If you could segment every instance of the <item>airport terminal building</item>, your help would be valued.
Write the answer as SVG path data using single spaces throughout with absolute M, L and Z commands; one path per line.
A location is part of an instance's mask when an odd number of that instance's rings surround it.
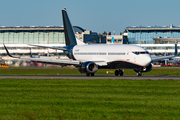
M 180 26 L 176 26 L 171 25 L 167 26 L 133 26 L 124 28 L 128 31 L 128 40 L 129 44 L 136 44 L 141 46 L 145 48 L 152 54 L 160 55 L 169 54 L 173 54 L 174 52 L 174 46 L 175 42 L 179 43 L 180 44 Z M 180 46 L 179 44 L 178 47 L 178 51 L 180 51 Z
M 180 26 L 176 26 L 170 25 L 168 26 L 137 26 L 127 27 L 126 30 L 128 30 L 128 40 L 130 44 L 155 44 L 153 43 L 158 44 L 174 44 L 174 41 L 177 40 L 177 42 L 180 42 L 180 40 L 176 38 L 180 38 Z M 168 41 L 163 38 L 170 38 L 172 39 Z
M 1 56 L 7 55 L 6 54 L 6 52 L 3 47 L 3 43 L 6 45 L 10 52 L 11 53 L 14 55 L 29 55 L 30 53 L 30 48 L 33 55 L 38 55 L 39 53 L 43 54 L 47 54 L 47 49 L 40 48 L 36 47 L 29 46 L 28 44 L 41 44 L 46 45 L 50 44 L 54 46 L 64 46 L 65 42 L 64 33 L 64 28 L 59 26 L 49 26 L 41 27 L 39 26 L 23 27 L 18 26 L 14 27 L 7 27 L 1 26 L 0 29 L 0 52 Z M 53 49 L 52 53 L 56 52 Z
M 3 42 L 5 44 L 9 51 L 12 55 L 21 56 L 29 56 L 31 52 L 33 56 L 34 55 L 47 55 L 47 54 L 51 56 L 64 56 L 64 55 L 63 51 L 59 50 L 49 49 L 31 46 L 27 44 L 34 44 L 45 45 L 50 46 L 61 47 L 65 46 L 65 40 L 64 31 L 64 27 L 60 26 L 20 26 L 10 27 L 0 26 L 0 57 L 7 56 L 6 52 L 3 46 Z M 106 43 L 106 39 L 104 36 L 94 32 L 88 32 L 86 31 L 82 28 L 77 26 L 73 26 L 75 32 L 78 38 L 80 39 L 86 43 L 99 43 L 99 41 L 102 43 Z
M 96 32 L 86 31 L 81 27 L 75 26 L 73 27 L 77 37 L 78 38 L 86 43 L 91 44 L 96 44 L 103 43 L 105 44 L 112 43 L 112 38 L 114 38 L 114 44 L 128 44 L 126 43 L 140 45 L 148 50 L 150 54 L 162 55 L 167 54 L 173 54 L 174 52 L 174 46 L 175 42 L 180 43 L 180 26 L 176 26 L 170 25 L 168 26 L 133 26 L 125 28 L 127 30 L 127 34 L 125 35 L 111 35 L 107 34 L 107 35 L 95 33 Z M 61 26 L 20 26 L 10 27 L 0 26 L 0 57 L 7 56 L 6 52 L 3 46 L 3 42 L 5 44 L 12 55 L 23 56 L 29 56 L 31 51 L 32 55 L 45 55 L 49 54 L 51 56 L 64 56 L 63 51 L 59 50 L 49 49 L 30 46 L 27 44 L 36 44 L 43 45 L 60 47 L 65 46 L 64 28 Z M 180 52 L 180 45 L 178 45 L 178 49 Z
M 63 27 L 44 27 L 38 27 L 33 26 L 29 27 L 0 27 L 0 43 L 11 44 L 28 44 L 26 43 L 33 44 L 47 44 L 47 42 L 48 40 L 51 45 L 51 43 L 60 44 L 64 44 L 64 32 Z

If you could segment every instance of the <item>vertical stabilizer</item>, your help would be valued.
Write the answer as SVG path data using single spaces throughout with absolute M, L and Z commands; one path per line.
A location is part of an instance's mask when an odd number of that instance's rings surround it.
M 77 45 L 76 39 L 73 28 L 69 19 L 68 15 L 66 11 L 66 9 L 62 9 L 62 13 L 64 28 L 65 38 L 66 46 L 72 46 Z

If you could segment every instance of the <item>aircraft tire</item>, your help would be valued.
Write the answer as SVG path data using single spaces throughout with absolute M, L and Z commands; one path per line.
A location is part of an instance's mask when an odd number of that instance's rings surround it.
M 141 72 L 137 72 L 137 76 L 142 76 L 142 73 Z
M 91 76 L 94 76 L 94 73 L 91 73 Z
M 123 72 L 124 71 L 120 70 L 119 71 L 120 76 L 123 76 Z
M 118 76 L 119 75 L 119 71 L 117 69 L 115 72 L 115 76 Z

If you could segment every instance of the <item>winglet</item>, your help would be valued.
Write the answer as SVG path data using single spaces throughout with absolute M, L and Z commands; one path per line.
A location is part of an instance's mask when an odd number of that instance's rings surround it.
M 175 53 L 174 54 L 175 56 L 178 55 L 177 42 L 175 44 Z
M 18 58 L 20 57 L 15 57 L 11 55 L 5 45 L 6 44 L 3 44 L 5 49 L 7 53 L 8 56 L 9 54 L 9 56 L 14 58 Z

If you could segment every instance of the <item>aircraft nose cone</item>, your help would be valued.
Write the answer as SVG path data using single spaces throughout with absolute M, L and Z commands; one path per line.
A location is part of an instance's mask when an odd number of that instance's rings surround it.
M 145 66 L 149 65 L 151 62 L 151 57 L 149 56 L 145 58 L 146 64 Z

